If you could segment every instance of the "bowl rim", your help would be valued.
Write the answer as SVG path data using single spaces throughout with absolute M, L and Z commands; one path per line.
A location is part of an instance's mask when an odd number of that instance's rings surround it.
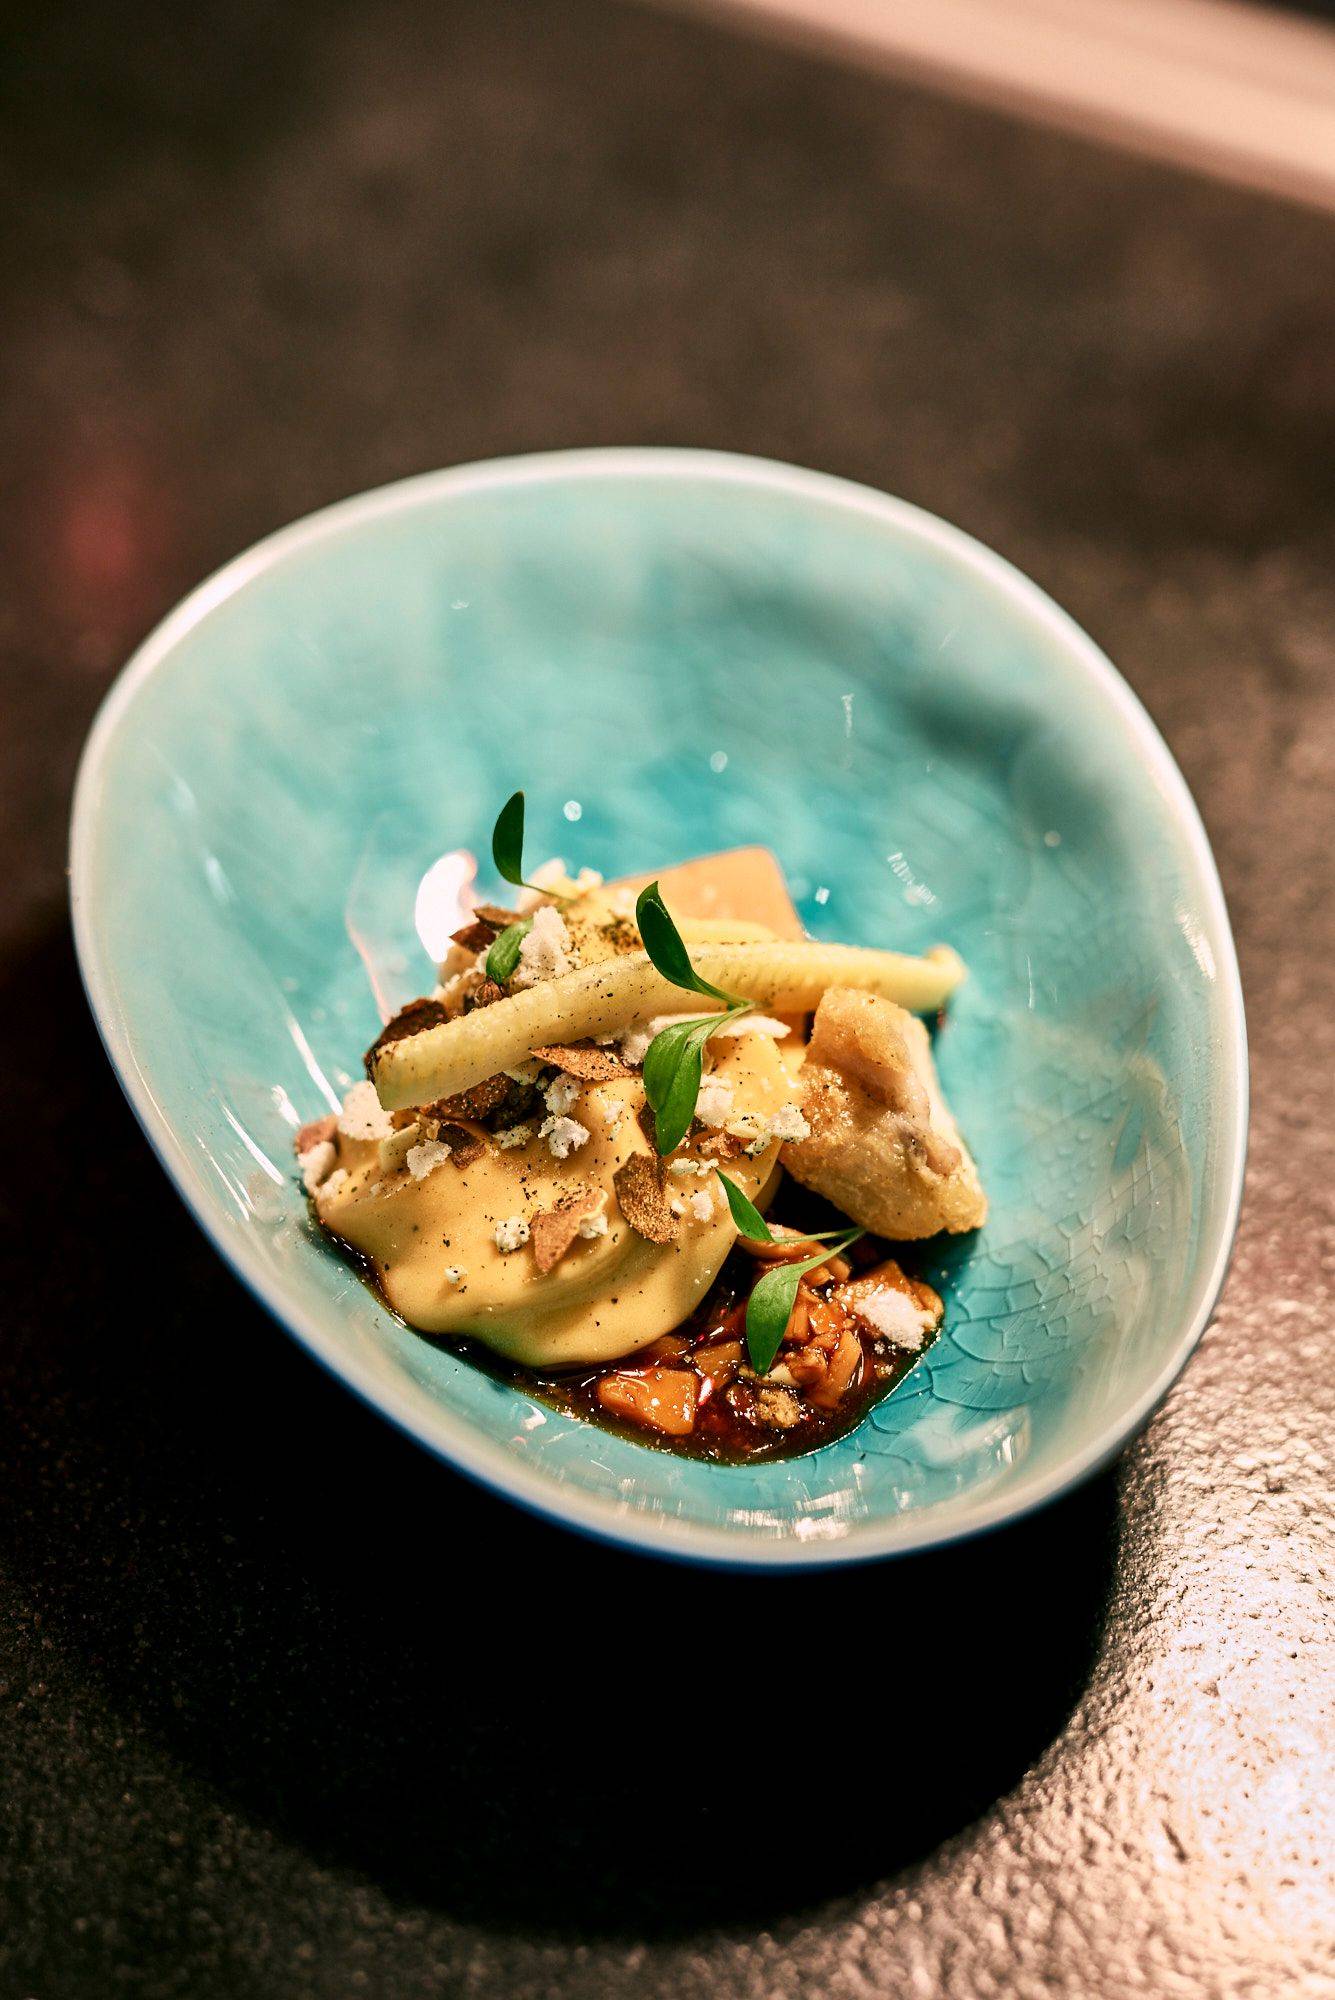
M 1249 1112 L 1247 1039 L 1238 961 L 1218 871 L 1197 806 L 1165 741 L 1129 684 L 1075 620 L 1014 565 L 962 530 L 912 503 L 831 474 L 726 451 L 656 446 L 539 451 L 420 473 L 328 505 L 263 538 L 202 581 L 149 633 L 114 679 L 99 708 L 79 761 L 71 815 L 69 876 L 73 929 L 81 977 L 104 1047 L 141 1128 L 184 1202 L 223 1258 L 283 1328 L 346 1387 L 452 1468 L 546 1519 L 623 1548 L 731 1570 L 813 1569 L 865 1562 L 952 1544 L 1021 1519 L 1096 1474 L 1143 1428 L 1177 1379 L 1208 1324 L 1228 1273 L 1242 1198 Z M 191 1183 L 186 1145 L 164 1116 L 133 1055 L 103 951 L 90 891 L 97 852 L 103 775 L 121 724 L 140 690 L 186 636 L 218 606 L 287 558 L 332 534 L 420 505 L 508 487 L 609 478 L 697 480 L 772 491 L 872 520 L 961 564 L 1057 641 L 1065 664 L 1112 701 L 1150 769 L 1193 866 L 1215 967 L 1220 1052 L 1211 1074 L 1221 1098 L 1219 1170 L 1228 1176 L 1222 1226 L 1200 1265 L 1189 1307 L 1150 1385 L 1082 1449 L 1027 1484 L 983 1495 L 969 1511 L 934 1525 L 932 1507 L 852 1528 L 839 1538 L 744 1537 L 736 1529 L 636 1511 L 596 1491 L 567 1487 L 525 1463 L 504 1442 L 487 1439 L 444 1404 L 426 1421 L 413 1402 L 328 1341 L 321 1320 L 246 1253 L 246 1241 Z

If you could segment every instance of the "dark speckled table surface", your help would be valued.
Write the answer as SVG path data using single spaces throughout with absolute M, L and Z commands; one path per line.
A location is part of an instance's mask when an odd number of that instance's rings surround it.
M 0 1994 L 10 1996 L 461 1996 L 750 2000 L 1332 1995 L 1331 1547 L 1335 622 L 1335 223 L 701 25 L 593 0 L 383 4 L 70 7 L 57 3 L 9 30 L 0 82 L 0 854 L 4 1288 L 0 1343 Z M 1238 930 L 1255 1065 L 1251 1179 L 1233 1273 L 1206 1341 L 1143 1438 L 1090 1487 L 984 1544 L 890 1568 L 784 1583 L 666 1569 L 577 1543 L 454 1481 L 320 1375 L 225 1274 L 149 1157 L 102 1058 L 76 982 L 64 906 L 64 821 L 76 754 L 95 705 L 131 646 L 185 588 L 257 535 L 336 496 L 436 464 L 554 444 L 645 440 L 736 447 L 850 474 L 949 515 L 1030 571 L 1105 644 L 1162 726 L 1204 809 Z

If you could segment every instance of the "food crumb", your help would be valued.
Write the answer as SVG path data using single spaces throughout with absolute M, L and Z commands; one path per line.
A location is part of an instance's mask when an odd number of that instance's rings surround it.
M 422 1180 L 451 1156 L 452 1149 L 449 1144 L 439 1140 L 426 1140 L 410 1148 L 406 1154 L 405 1163 L 413 1180 Z
M 539 1128 L 539 1137 L 546 1139 L 550 1153 L 558 1160 L 563 1160 L 586 1143 L 590 1136 L 588 1128 L 568 1116 L 548 1116 Z
M 376 1141 L 388 1138 L 394 1129 L 390 1115 L 381 1107 L 374 1083 L 362 1080 L 351 1087 L 344 1098 L 338 1121 L 338 1130 L 344 1136 L 353 1140 Z
M 532 1136 L 533 1127 L 528 1124 L 518 1124 L 498 1131 L 495 1135 L 495 1143 L 500 1150 L 509 1150 L 525 1144 Z
M 516 1251 L 528 1241 L 530 1232 L 529 1223 L 519 1214 L 497 1221 L 494 1231 L 494 1239 L 497 1249 L 504 1254 Z

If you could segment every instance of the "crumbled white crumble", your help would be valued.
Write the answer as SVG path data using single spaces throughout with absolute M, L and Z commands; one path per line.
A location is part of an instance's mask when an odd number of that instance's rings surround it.
M 681 1177 L 703 1177 L 712 1173 L 713 1169 L 711 1162 L 687 1158 L 679 1158 L 668 1161 L 667 1170 L 670 1174 Z
M 438 1140 L 425 1140 L 411 1147 L 406 1154 L 405 1164 L 414 1180 L 422 1180 L 450 1157 L 452 1149 L 448 1143 Z
M 497 1131 L 494 1136 L 496 1145 L 500 1150 L 510 1150 L 525 1144 L 532 1137 L 533 1129 L 530 1124 L 521 1123 Z
M 756 1014 L 746 1014 L 727 1021 L 715 1030 L 711 1039 L 717 1041 L 736 1038 L 750 1034 L 760 1034 L 775 1040 L 786 1038 L 791 1032 L 788 1024 L 773 1017 Z
M 317 1207 L 323 1208 L 327 1204 L 339 1198 L 351 1180 L 347 1169 L 337 1168 L 320 1186 L 316 1192 Z
M 362 1081 L 352 1086 L 344 1098 L 337 1129 L 344 1136 L 354 1140 L 377 1141 L 388 1138 L 394 1129 L 390 1115 L 381 1107 L 374 1085 L 369 1081 Z
M 788 1103 L 772 1116 L 768 1124 L 771 1136 L 782 1141 L 801 1141 L 810 1137 L 810 1126 L 796 1103 Z
M 932 1315 L 895 1287 L 884 1286 L 857 1300 L 854 1309 L 856 1314 L 875 1330 L 906 1351 L 917 1352 L 922 1346 L 925 1334 L 932 1324 Z
M 530 1232 L 528 1222 L 519 1214 L 497 1221 L 493 1234 L 494 1241 L 498 1250 L 504 1253 L 514 1252 L 528 1241 Z
M 549 1085 L 544 1094 L 544 1101 L 549 1112 L 559 1116 L 569 1113 L 580 1097 L 582 1085 L 578 1078 L 561 1074 Z
M 451 1265 L 444 1268 L 443 1277 L 446 1282 L 452 1285 L 457 1285 L 467 1274 L 466 1267 Z
M 623 1060 L 633 1067 L 641 1065 L 649 1045 L 664 1028 L 677 1022 L 692 1017 L 679 1013 L 658 1015 L 644 1022 L 632 1025 L 613 1038 L 616 1042 Z
M 550 905 L 543 905 L 534 912 L 531 928 L 521 945 L 519 961 L 511 983 L 518 988 L 527 988 L 543 980 L 560 976 L 570 969 L 569 951 L 571 940 L 566 924 L 558 911 Z
M 699 1089 L 695 1110 L 696 1117 L 705 1125 L 716 1128 L 723 1126 L 732 1111 L 734 1100 L 734 1090 L 732 1084 L 711 1076 L 705 1078 Z
M 714 1199 L 710 1190 L 703 1189 L 693 1192 L 688 1199 L 688 1204 L 694 1218 L 701 1223 L 706 1223 L 712 1219 L 714 1212 Z
M 670 1199 L 668 1204 L 671 1214 L 676 1217 L 682 1216 L 685 1212 L 686 1204 L 684 1198 L 680 1195 L 673 1195 Z
M 539 1127 L 539 1137 L 546 1139 L 549 1150 L 555 1159 L 563 1160 L 586 1143 L 590 1136 L 589 1129 L 578 1121 L 566 1116 L 548 1116 Z
M 332 1141 L 319 1142 L 298 1155 L 297 1160 L 305 1190 L 309 1194 L 315 1194 L 318 1188 L 327 1180 L 334 1169 L 338 1152 Z

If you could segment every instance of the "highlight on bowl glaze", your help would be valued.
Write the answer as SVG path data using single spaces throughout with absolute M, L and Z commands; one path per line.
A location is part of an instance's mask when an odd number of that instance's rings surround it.
M 270 538 L 203 585 L 151 635 L 110 693 L 84 754 L 73 819 L 72 892 L 80 963 L 101 1031 L 132 1104 L 180 1192 L 225 1256 L 294 1335 L 368 1401 L 457 1467 L 540 1512 L 621 1543 L 694 1559 L 747 1565 L 821 1564 L 925 1547 L 1016 1517 L 1098 1467 L 1146 1420 L 1199 1338 L 1222 1282 L 1240 1198 L 1246 1115 L 1246 1048 L 1233 944 L 1205 834 L 1166 746 L 1102 653 L 1037 588 L 977 543 L 909 505 L 822 475 L 716 453 L 624 450 L 553 454 L 435 473 L 338 505 Z M 498 800 L 520 783 L 569 861 L 627 874 L 658 860 L 762 840 L 776 850 L 812 934 L 915 951 L 948 938 L 971 968 L 936 1050 L 943 1080 L 993 1199 L 987 1228 L 922 1263 L 947 1305 L 945 1331 L 920 1366 L 854 1433 L 804 1458 L 740 1467 L 673 1458 L 564 1416 L 402 1326 L 312 1229 L 291 1164 L 292 1130 L 335 1104 L 384 1011 L 421 989 L 454 880 Z

